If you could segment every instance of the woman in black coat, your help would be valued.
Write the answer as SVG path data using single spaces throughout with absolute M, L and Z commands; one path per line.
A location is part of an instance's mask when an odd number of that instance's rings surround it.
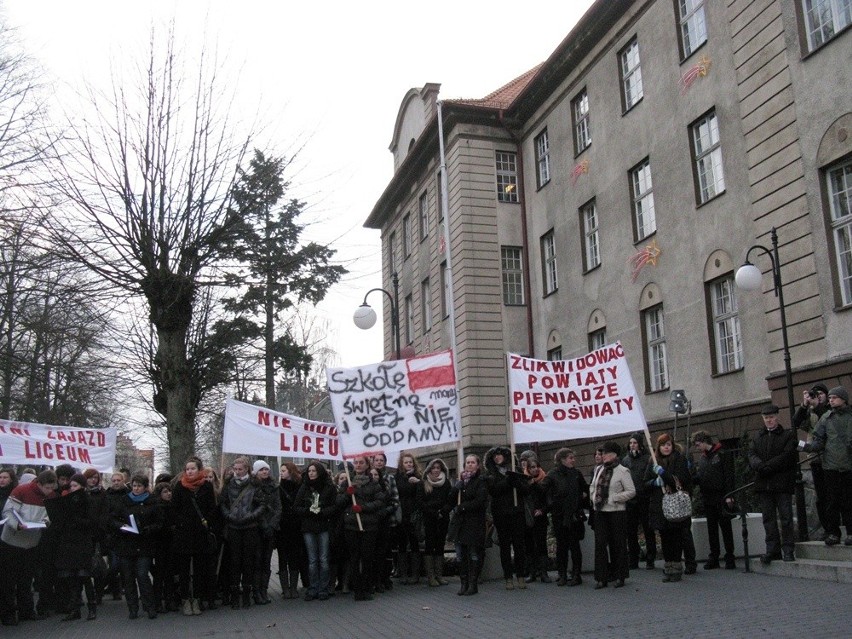
M 182 601 L 182 611 L 184 615 L 201 615 L 200 599 L 212 599 L 215 592 L 215 584 L 213 574 L 213 559 L 218 550 L 214 541 L 213 523 L 219 515 L 213 484 L 204 476 L 202 461 L 195 456 L 186 461 L 184 471 L 177 477 L 172 495 L 172 511 L 174 528 L 172 546 L 179 575 L 179 590 Z
M 330 580 L 330 532 L 336 509 L 337 490 L 333 485 L 324 466 L 318 462 L 311 462 L 308 466 L 294 503 L 294 510 L 301 519 L 301 528 L 305 544 L 309 569 L 309 584 L 305 597 L 306 602 L 314 599 L 327 600 L 330 594 L 329 584 Z
M 280 525 L 277 533 L 276 546 L 278 551 L 279 577 L 283 599 L 298 598 L 298 583 L 301 574 L 303 585 L 308 586 L 306 555 L 300 517 L 293 508 L 297 494 L 302 484 L 302 476 L 297 467 L 291 462 L 285 462 L 280 469 L 279 496 L 281 506 Z
M 150 576 L 153 558 L 156 553 L 157 536 L 163 527 L 163 511 L 158 499 L 149 492 L 149 479 L 143 475 L 134 475 L 131 480 L 131 491 L 112 507 L 110 514 L 110 524 L 114 534 L 115 550 L 120 562 L 126 600 L 130 619 L 138 618 L 140 597 L 143 609 L 147 614 L 149 619 L 157 618 L 157 605 Z
M 97 522 L 88 496 L 85 491 L 86 483 L 85 477 L 78 473 L 71 477 L 68 488 L 60 498 L 66 502 L 63 509 L 65 516 L 57 522 L 57 526 L 54 531 L 61 546 L 61 551 L 56 554 L 55 565 L 58 578 L 67 582 L 70 596 L 69 613 L 62 621 L 81 619 L 82 590 L 85 590 L 88 608 L 88 621 L 96 618 L 95 594 L 91 573 L 95 547 L 94 542 L 97 526 Z
M 416 528 L 419 515 L 417 500 L 418 487 L 422 480 L 422 472 L 415 457 L 409 453 L 401 453 L 395 478 L 395 482 L 399 496 L 401 519 L 396 531 L 399 564 L 400 582 L 405 585 L 415 585 L 419 583 L 420 571 L 420 552 L 418 536 Z
M 580 542 L 585 536 L 585 509 L 589 504 L 589 488 L 581 472 L 575 468 L 575 454 L 570 448 L 559 448 L 554 457 L 555 466 L 548 474 L 546 480 L 546 499 L 550 506 L 551 518 L 556 539 L 556 567 L 559 576 L 557 586 L 575 586 L 581 584 L 582 556 Z M 572 559 L 571 581 L 567 572 L 569 551 Z
M 662 503 L 664 491 L 676 491 L 678 484 L 687 492 L 691 490 L 692 482 L 685 457 L 675 445 L 670 435 L 664 433 L 659 436 L 655 447 L 656 463 L 650 466 L 645 478 L 646 485 L 650 491 L 649 516 L 651 526 L 660 532 L 662 550 L 665 562 L 665 574 L 663 582 L 680 582 L 683 572 L 683 565 L 682 561 L 684 528 L 691 526 L 691 517 L 679 522 L 667 521 L 663 514 Z
M 485 557 L 485 540 L 486 512 L 488 504 L 488 489 L 485 479 L 482 475 L 480 458 L 476 455 L 468 455 L 465 459 L 465 467 L 450 496 L 450 504 L 453 508 L 453 517 L 458 517 L 457 534 L 455 539 L 461 585 L 458 595 L 474 595 L 478 593 L 478 579 Z
M 424 559 L 430 586 L 448 585 L 443 576 L 444 548 L 446 540 L 451 506 L 449 500 L 452 489 L 446 464 L 439 458 L 429 462 L 425 476 L 417 486 L 417 507 L 422 514 L 425 537 L 425 550 Z

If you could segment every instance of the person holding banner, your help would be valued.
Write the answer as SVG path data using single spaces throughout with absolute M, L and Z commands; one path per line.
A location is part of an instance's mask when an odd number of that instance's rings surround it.
M 494 447 L 487 452 L 485 457 L 486 475 L 488 490 L 491 501 L 491 511 L 499 540 L 501 565 L 503 570 L 506 590 L 514 590 L 513 573 L 517 578 L 517 587 L 522 590 L 527 588 L 524 578 L 525 555 L 524 538 L 525 528 L 524 499 L 529 490 L 529 478 L 523 474 L 513 471 L 511 466 L 512 456 L 510 449 L 505 447 Z
M 453 505 L 452 517 L 458 520 L 455 539 L 461 585 L 458 595 L 470 596 L 478 594 L 478 581 L 485 557 L 486 525 L 486 513 L 488 505 L 488 486 L 481 472 L 481 463 L 478 456 L 472 454 L 465 457 L 464 470 L 450 495 L 450 504 Z
M 629 574 L 627 552 L 626 503 L 635 496 L 636 490 L 629 470 L 619 462 L 622 454 L 620 445 L 613 441 L 606 441 L 602 447 L 602 463 L 596 470 L 590 490 L 595 514 L 595 590 L 607 587 L 609 579 L 615 579 L 615 588 L 623 587 Z
M 350 573 L 355 601 L 372 600 L 371 590 L 374 584 L 374 579 L 376 560 L 376 542 L 380 513 L 386 506 L 386 496 L 380 484 L 371 478 L 369 461 L 363 456 L 358 456 L 352 460 L 354 472 L 349 484 L 338 497 L 337 505 L 343 510 L 345 539 L 349 557 Z
M 307 553 L 309 572 L 309 581 L 305 601 L 317 599 L 324 601 L 329 599 L 330 593 L 329 585 L 330 579 L 330 532 L 332 521 L 336 511 L 336 498 L 337 492 L 324 465 L 315 461 L 310 463 L 306 469 L 302 484 L 296 496 L 293 508 L 301 520 L 301 528 Z
M 659 532 L 664 560 L 664 582 L 680 582 L 684 571 L 682 562 L 684 529 L 691 526 L 691 518 L 679 521 L 670 521 L 664 517 L 662 504 L 664 491 L 691 490 L 692 482 L 686 459 L 668 433 L 662 433 L 657 439 L 655 450 L 656 463 L 652 464 L 645 477 L 645 483 L 651 492 L 649 508 L 650 525 Z
M 424 562 L 426 567 L 429 586 L 434 587 L 449 584 L 443 577 L 444 552 L 451 506 L 449 500 L 452 487 L 449 480 L 449 471 L 444 461 L 437 457 L 428 463 L 426 476 L 417 486 L 417 507 L 422 515 L 425 538 L 425 547 Z
M 584 538 L 585 530 L 584 522 L 586 518 L 583 510 L 588 506 L 589 488 L 581 472 L 575 468 L 575 454 L 570 448 L 559 448 L 554 457 L 555 467 L 549 472 L 545 481 L 546 498 L 549 503 L 556 541 L 556 567 L 559 576 L 557 586 L 576 586 L 581 584 L 582 556 L 580 541 Z M 571 579 L 569 583 L 567 570 L 569 551 L 572 559 Z
M 200 599 L 211 595 L 215 587 L 213 557 L 219 550 L 211 541 L 216 538 L 211 523 L 217 516 L 217 505 L 213 485 L 205 476 L 201 459 L 191 456 L 185 463 L 184 472 L 177 477 L 172 495 L 172 513 L 174 520 L 173 547 L 179 575 L 179 587 L 183 615 L 201 615 Z

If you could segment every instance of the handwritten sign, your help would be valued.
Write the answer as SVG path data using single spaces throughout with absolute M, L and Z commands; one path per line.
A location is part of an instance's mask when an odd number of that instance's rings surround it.
M 111 472 L 115 463 L 116 443 L 116 428 L 97 429 L 47 425 L 34 423 L 0 420 L 0 462 L 7 464 L 36 465 L 46 465 L 55 466 L 67 463 L 79 468 L 93 468 L 101 472 Z
M 509 353 L 507 361 L 509 383 L 511 418 L 516 442 L 555 441 L 608 435 L 644 429 L 646 424 L 621 343 L 614 343 L 575 359 L 556 361 L 537 360 Z
M 235 400 L 229 399 L 226 404 L 223 439 L 223 452 L 272 456 L 295 457 L 308 457 L 322 459 L 342 460 L 337 430 L 334 424 L 312 421 Z
M 384 362 L 356 368 L 327 369 L 328 387 L 336 422 L 340 429 L 341 443 L 346 459 L 360 454 L 387 453 L 459 441 L 461 425 L 452 350 L 447 350 L 403 360 Z

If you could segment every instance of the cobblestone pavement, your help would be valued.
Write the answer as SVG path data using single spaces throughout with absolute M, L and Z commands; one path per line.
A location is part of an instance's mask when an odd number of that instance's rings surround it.
M 458 582 L 439 588 L 400 585 L 370 602 L 354 602 L 351 596 L 336 596 L 327 601 L 281 600 L 277 590 L 272 604 L 238 611 L 222 608 L 192 618 L 171 612 L 151 621 L 144 617 L 130 621 L 123 601 L 104 601 L 96 621 L 61 622 L 59 615 L 39 622 L 24 622 L 16 627 L 0 627 L 0 637 L 108 639 L 213 637 L 241 639 L 379 637 L 418 639 L 422 637 L 542 639 L 563 636 L 703 639 L 721 637 L 835 639 L 852 637 L 852 585 L 721 570 L 700 571 L 677 584 L 664 584 L 660 567 L 653 571 L 633 570 L 625 588 L 594 590 L 592 576 L 585 576 L 582 587 L 558 587 L 554 584 L 533 584 L 525 591 L 505 591 L 502 580 L 483 583 L 478 596 L 457 597 Z

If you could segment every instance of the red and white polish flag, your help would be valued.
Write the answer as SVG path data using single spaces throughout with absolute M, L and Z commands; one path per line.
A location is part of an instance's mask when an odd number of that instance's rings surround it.
M 409 385 L 412 391 L 450 386 L 455 386 L 456 381 L 453 363 L 453 355 L 451 350 L 405 359 L 409 381 Z

